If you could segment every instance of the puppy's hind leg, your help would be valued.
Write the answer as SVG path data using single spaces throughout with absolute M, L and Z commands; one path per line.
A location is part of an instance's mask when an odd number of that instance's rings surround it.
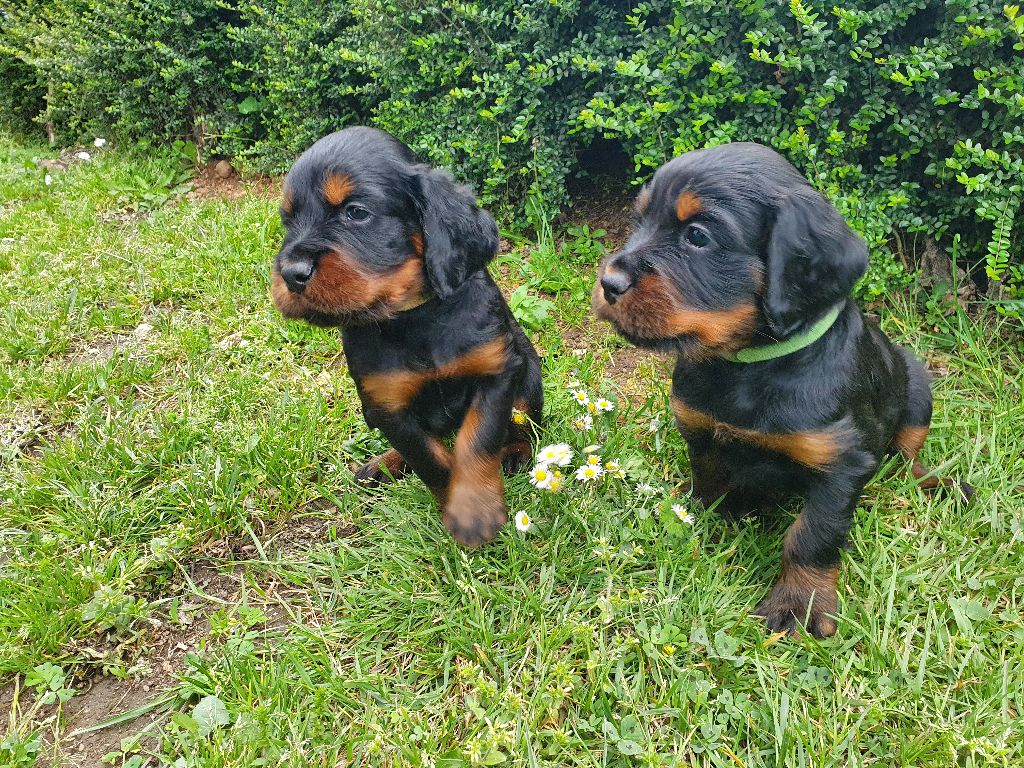
M 502 452 L 502 466 L 505 474 L 513 474 L 524 471 L 531 465 L 533 452 L 532 437 L 533 429 L 540 426 L 543 407 L 543 388 L 540 361 L 526 337 L 521 330 L 514 341 L 519 342 L 518 336 L 522 336 L 522 344 L 518 344 L 524 357 L 524 368 L 521 381 L 516 392 L 513 413 L 505 445 Z
M 914 477 L 919 480 L 920 487 L 927 490 L 945 488 L 955 488 L 966 502 L 974 496 L 974 488 L 967 483 L 949 478 L 942 478 L 932 475 L 929 469 L 919 460 L 918 455 L 929 432 L 932 413 L 932 399 L 927 372 L 920 361 L 904 348 L 898 348 L 906 364 L 908 375 L 908 390 L 906 407 L 900 424 L 893 439 L 893 449 L 899 451 L 911 464 L 911 471 Z
M 354 474 L 355 480 L 360 486 L 371 488 L 386 484 L 400 479 L 411 471 L 409 465 L 397 450 L 393 448 L 371 459 L 357 469 Z

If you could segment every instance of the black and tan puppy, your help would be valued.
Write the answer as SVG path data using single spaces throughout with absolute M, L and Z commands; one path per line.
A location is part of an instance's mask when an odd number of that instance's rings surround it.
M 860 492 L 888 453 L 899 451 L 911 461 L 917 478 L 928 474 L 916 458 L 929 429 L 932 401 L 925 369 L 909 352 L 893 345 L 867 320 L 850 297 L 851 288 L 866 269 L 868 255 L 864 242 L 851 231 L 840 215 L 783 157 L 761 145 L 742 143 L 689 152 L 663 165 L 637 199 L 638 222 L 626 246 L 603 261 L 593 293 L 594 311 L 634 344 L 677 352 L 672 388 L 673 411 L 690 452 L 694 494 L 708 506 L 721 498 L 720 510 L 730 516 L 764 510 L 795 494 L 806 500 L 801 514 L 785 535 L 780 579 L 756 610 L 772 630 L 794 632 L 800 622 L 816 637 L 834 634 L 839 562 Z M 928 476 L 923 484 L 939 484 Z
M 539 358 L 485 268 L 498 249 L 498 230 L 492 217 L 478 207 L 470 189 L 456 185 L 449 174 L 422 164 L 400 141 L 377 129 L 356 126 L 322 138 L 300 157 L 285 179 L 281 216 L 287 232 L 273 265 L 272 294 L 283 315 L 323 326 L 340 326 L 349 370 L 355 381 L 368 425 L 379 428 L 394 447 L 357 470 L 356 480 L 370 485 L 414 471 L 434 494 L 442 511 L 442 522 L 460 543 L 473 547 L 491 539 L 508 520 L 500 469 L 519 471 L 530 461 L 531 447 L 525 427 L 511 422 L 514 406 L 535 422 L 541 418 L 542 398 Z M 442 441 L 457 431 L 452 451 Z

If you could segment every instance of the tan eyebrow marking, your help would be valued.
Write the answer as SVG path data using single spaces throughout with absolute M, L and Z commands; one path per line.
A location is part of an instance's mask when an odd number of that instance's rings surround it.
M 332 174 L 325 179 L 323 186 L 323 194 L 326 201 L 331 205 L 339 205 L 350 195 L 354 188 L 354 184 L 349 176 L 345 174 Z
M 678 220 L 683 221 L 689 218 L 702 210 L 703 206 L 702 200 L 696 195 L 689 191 L 685 191 L 679 195 L 676 202 L 675 210 Z

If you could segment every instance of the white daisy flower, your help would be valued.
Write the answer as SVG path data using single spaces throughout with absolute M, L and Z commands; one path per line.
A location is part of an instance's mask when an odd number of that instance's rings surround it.
M 590 454 L 594 453 L 600 450 L 602 446 L 599 444 L 591 444 L 582 449 L 582 453 Z
M 538 452 L 536 460 L 539 465 L 548 465 L 567 466 L 571 461 L 573 456 L 573 452 L 570 446 L 566 443 L 560 443 L 542 447 Z
M 530 471 L 530 480 L 531 484 L 540 489 L 546 489 L 550 487 L 553 474 L 546 464 L 538 464 Z
M 656 495 L 659 491 L 656 487 L 648 483 L 642 483 L 644 482 L 636 484 L 635 490 L 639 495 L 650 496 Z
M 573 421 L 573 427 L 580 431 L 586 431 L 593 428 L 593 417 L 589 414 L 584 414 L 583 416 L 579 417 Z
M 605 398 L 599 398 L 593 403 L 597 411 L 605 412 L 609 412 L 613 411 L 615 407 L 613 403 Z
M 93 143 L 95 147 L 100 148 L 104 147 L 107 143 L 106 138 L 96 137 Z
M 528 532 L 532 527 L 532 521 L 526 511 L 520 511 L 515 514 L 514 519 L 516 529 L 522 532 Z
M 627 476 L 621 465 L 621 461 L 614 459 L 605 463 L 604 468 L 606 473 L 617 479 L 623 479 Z
M 694 520 L 693 516 L 688 512 L 682 504 L 673 504 L 671 508 L 672 512 L 676 515 L 679 520 L 686 524 L 691 525 L 693 524 Z
M 47 173 L 44 177 L 44 184 L 48 186 L 52 185 L 53 181 L 52 175 L 48 174 Z
M 602 464 L 602 460 L 600 456 L 596 454 L 592 454 L 587 458 L 586 465 L 589 466 L 593 466 L 600 467 Z
M 575 401 L 582 406 L 588 406 L 590 403 L 590 399 L 586 392 L 581 389 L 572 392 L 572 395 Z
M 585 464 L 578 468 L 576 473 L 576 477 L 578 480 L 589 481 L 594 481 L 600 478 L 604 472 L 603 468 L 599 464 L 596 466 L 589 464 Z
M 573 451 L 568 444 L 559 444 L 559 452 L 557 457 L 553 463 L 559 466 L 567 466 L 571 461 L 574 455 Z
M 559 491 L 564 483 L 564 479 L 560 471 L 554 471 L 547 490 L 554 493 Z

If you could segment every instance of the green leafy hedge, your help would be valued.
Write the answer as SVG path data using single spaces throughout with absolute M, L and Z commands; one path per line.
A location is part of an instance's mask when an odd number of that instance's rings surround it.
M 984 266 L 988 279 L 1024 284 L 1021 259 L 1024 140 L 1024 16 L 1018 7 L 974 0 L 852 0 L 840 6 L 809 0 L 735 0 L 729 4 L 700 0 L 541 0 L 420 3 L 412 0 L 103 0 L 32 0 L 4 6 L 0 36 L 0 75 L 4 80 L 0 119 L 14 126 L 49 125 L 64 143 L 102 133 L 125 137 L 194 138 L 207 152 L 241 158 L 255 168 L 278 171 L 319 135 L 354 122 L 375 122 L 475 184 L 488 204 L 547 214 L 566 204 L 565 181 L 581 172 L 580 155 L 600 138 L 621 144 L 640 182 L 662 161 L 686 149 L 735 140 L 757 140 L 779 148 L 831 197 L 874 247 L 899 231 L 949 239 L 960 234 L 960 253 Z M 883 262 L 866 285 L 869 295 L 890 283 L 903 268 Z
M 1022 227 L 1013 223 L 1021 201 L 1024 140 L 1024 21 L 1017 8 L 967 0 L 845 3 L 842 7 L 792 0 L 786 5 L 768 2 L 664 2 L 639 3 L 626 17 L 631 47 L 602 78 L 604 86 L 577 117 L 578 128 L 624 140 L 641 174 L 675 154 L 701 146 L 739 140 L 761 141 L 780 149 L 832 198 L 873 245 L 881 244 L 894 229 L 938 235 L 961 233 L 975 256 L 986 255 L 981 243 L 988 242 L 988 277 L 998 279 L 1010 271 L 1011 244 L 1016 237 L 1018 284 Z

